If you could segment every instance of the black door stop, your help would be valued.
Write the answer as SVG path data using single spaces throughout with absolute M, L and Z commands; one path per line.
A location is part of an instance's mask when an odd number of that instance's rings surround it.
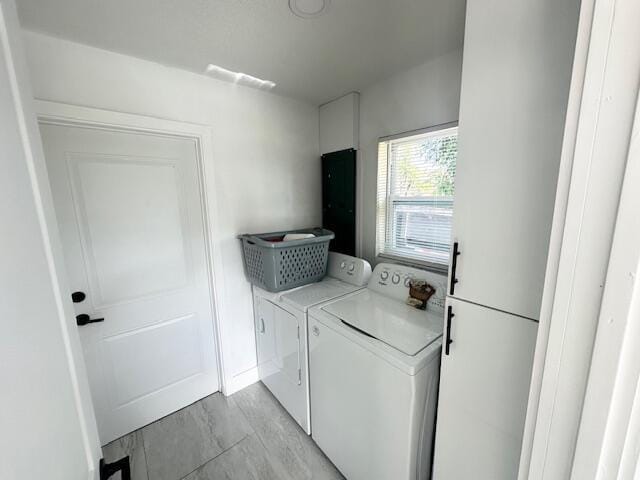
M 100 480 L 106 480 L 119 471 L 121 472 L 121 480 L 131 480 L 130 464 L 128 455 L 112 463 L 106 463 L 103 458 L 100 461 Z

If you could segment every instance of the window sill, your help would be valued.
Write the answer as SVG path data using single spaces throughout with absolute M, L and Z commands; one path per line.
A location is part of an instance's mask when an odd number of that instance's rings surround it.
M 430 262 L 383 253 L 376 254 L 376 262 L 381 261 L 389 261 L 403 265 L 420 269 L 447 276 L 448 274 L 448 266 L 443 265 Z

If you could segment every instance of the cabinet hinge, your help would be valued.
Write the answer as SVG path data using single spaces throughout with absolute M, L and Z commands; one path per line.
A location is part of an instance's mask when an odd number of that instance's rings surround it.
M 298 371 L 298 385 L 301 385 L 301 368 L 299 368 Z

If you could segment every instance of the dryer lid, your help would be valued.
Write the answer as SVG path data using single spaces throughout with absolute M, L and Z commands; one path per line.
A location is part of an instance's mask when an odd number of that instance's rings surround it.
M 443 317 L 439 315 L 416 309 L 398 301 L 366 289 L 354 295 L 325 305 L 322 309 L 340 319 L 345 323 L 369 335 L 408 355 L 413 356 L 442 336 L 443 325 Z
M 285 293 L 280 297 L 282 301 L 287 303 L 300 310 L 307 311 L 309 307 L 347 294 L 362 288 L 348 283 L 333 279 L 327 278 L 319 282 L 295 289 L 287 293 Z

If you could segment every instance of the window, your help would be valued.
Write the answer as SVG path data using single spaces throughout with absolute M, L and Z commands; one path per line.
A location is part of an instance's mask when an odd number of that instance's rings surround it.
M 432 264 L 433 266 L 448 268 L 451 237 L 455 173 L 457 154 L 457 124 L 449 124 L 419 133 L 379 140 L 378 154 L 377 247 L 377 254 Z

